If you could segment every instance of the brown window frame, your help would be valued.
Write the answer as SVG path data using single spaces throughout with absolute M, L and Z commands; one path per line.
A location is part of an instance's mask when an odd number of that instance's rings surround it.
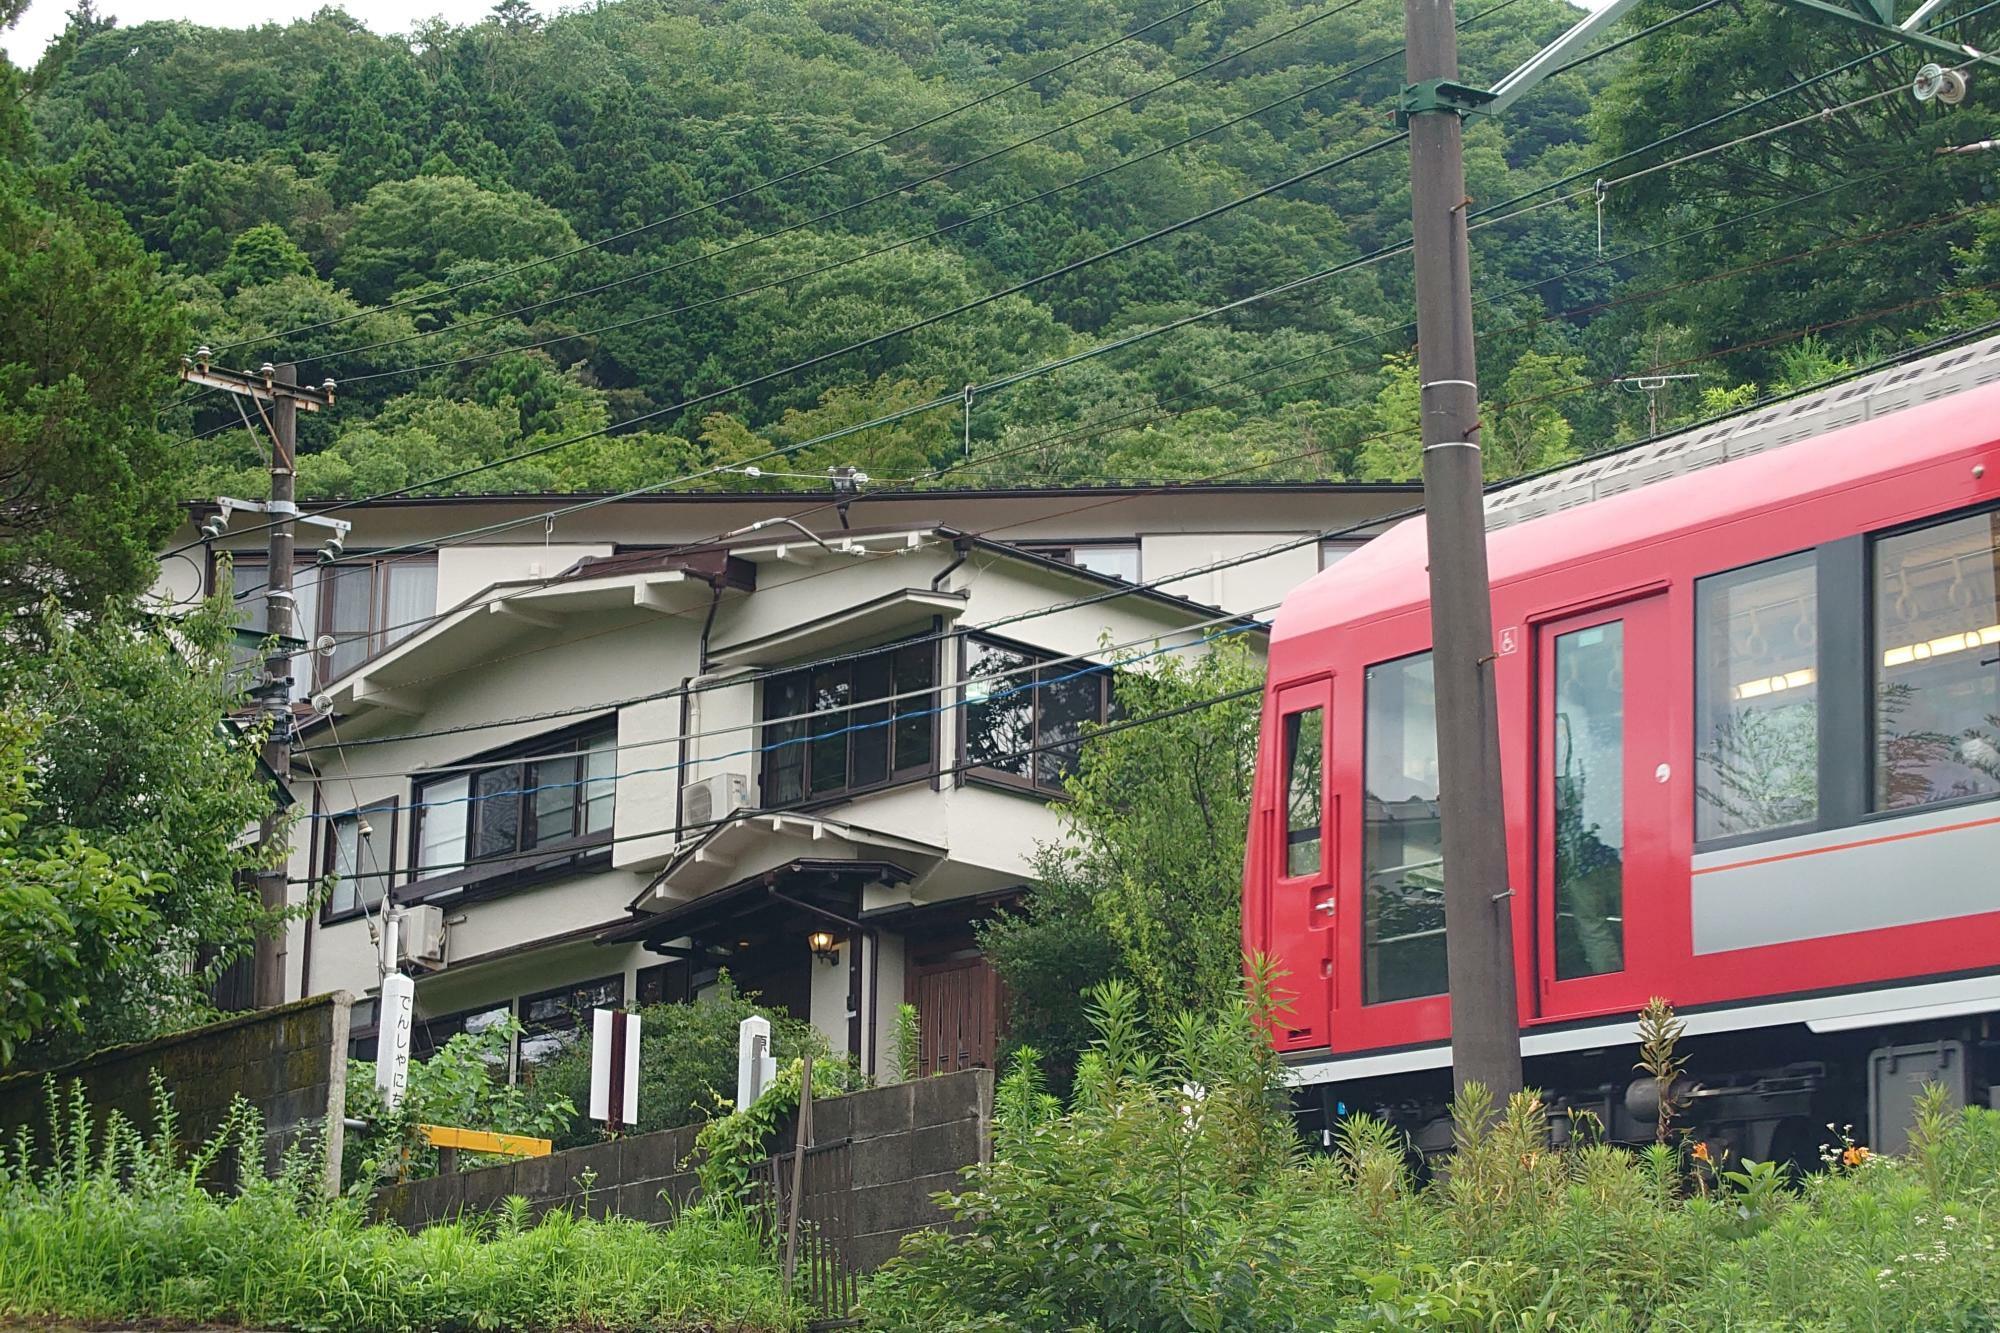
M 895 641 L 835 663 L 775 674 L 764 681 L 759 707 L 760 759 L 758 785 L 759 808 L 786 809 L 836 802 L 935 773 L 938 765 L 939 657 L 937 642 L 929 636 Z M 842 782 L 815 789 L 814 764 L 821 742 L 813 737 L 811 719 L 819 713 L 800 710 L 772 714 L 788 685 L 803 679 L 809 704 L 817 675 L 844 671 L 847 700 L 838 712 L 826 710 L 831 724 L 826 739 L 843 738 Z M 853 681 L 859 664 L 886 659 L 887 696 L 878 696 L 885 714 L 878 719 L 869 718 L 870 708 L 856 706 Z M 887 734 L 883 777 L 854 782 L 857 738 L 863 735 L 862 724 L 877 725 Z M 777 759 L 781 746 L 801 752 L 797 795 L 773 794 L 781 768 Z M 920 717 L 926 734 L 920 753 L 910 764 L 900 763 L 900 723 Z M 906 687 L 899 683 L 897 658 L 923 659 L 929 684 Z M 912 690 L 924 691 L 901 699 L 892 697 Z
M 386 812 L 388 819 L 387 837 L 383 844 L 387 854 L 388 865 L 376 876 L 382 880 L 381 895 L 372 902 L 365 902 L 359 890 L 359 877 L 355 878 L 356 899 L 354 907 L 336 910 L 333 905 L 333 891 L 320 906 L 319 925 L 327 926 L 364 917 L 388 902 L 398 882 L 397 851 L 399 846 L 401 803 L 392 797 L 357 806 L 325 817 L 319 843 L 319 866 L 322 877 L 337 874 L 336 842 L 340 821 Z
M 1043 781 L 1036 773 L 1042 756 L 1041 725 L 1044 668 L 1054 668 L 1057 675 L 1092 674 L 1098 675 L 1099 694 L 1094 725 L 1102 726 L 1115 716 L 1115 668 L 993 635 L 965 635 L 960 642 L 959 665 L 961 723 L 958 729 L 958 766 L 969 780 L 1038 794 L 1055 799 L 1066 799 L 1068 793 L 1061 780 L 1073 770 L 1065 769 L 1054 784 Z M 971 699 L 964 683 L 971 678 L 970 663 L 975 646 L 985 646 L 1024 657 L 1035 666 L 1032 686 L 1025 692 L 1030 699 L 1029 750 L 1020 757 L 1026 771 L 1018 774 L 1003 768 L 972 762 L 970 744 L 973 710 L 987 701 Z M 1082 735 L 1074 743 L 1081 754 Z M 1004 687 L 1011 691 L 1019 690 L 1018 684 Z
M 419 898 L 457 888 L 511 886 L 572 865 L 582 857 L 607 854 L 615 833 L 617 719 L 613 715 L 491 751 L 452 765 L 450 770 L 413 784 L 407 852 L 409 870 L 399 899 Z M 460 861 L 427 873 L 422 863 L 424 824 L 431 813 L 424 803 L 427 790 L 465 777 L 469 793 L 476 791 L 479 774 L 512 767 L 517 774 L 512 786 L 515 821 L 514 843 L 509 849 L 478 853 L 478 806 L 500 800 L 499 796 L 461 800 L 466 820 Z M 571 800 L 572 835 L 546 844 L 532 839 L 538 794 L 526 777 L 531 768 L 561 760 L 567 751 L 578 763 Z M 582 758 L 594 750 L 598 741 L 606 741 L 613 760 L 611 825 L 584 833 L 590 780 Z

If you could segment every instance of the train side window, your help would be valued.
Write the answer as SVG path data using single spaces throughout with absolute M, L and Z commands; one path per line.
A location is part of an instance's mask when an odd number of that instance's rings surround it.
M 1986 512 L 1879 539 L 1873 546 L 1875 717 L 1875 809 L 1890 810 L 2000 793 L 2000 596 L 1996 596 L 1996 571 L 2000 569 L 2000 512 Z
M 1369 667 L 1365 694 L 1363 849 L 1363 1003 L 1371 1004 L 1441 994 L 1447 991 L 1442 853 L 1432 657 L 1425 653 Z
M 1697 841 L 1742 836 L 1811 822 L 1817 817 L 1819 733 L 1817 650 L 1819 609 L 1814 554 L 1803 552 L 1696 581 L 1697 660 L 1695 785 Z
M 1323 789 L 1323 709 L 1316 707 L 1288 714 L 1283 721 L 1287 778 L 1286 801 L 1286 877 L 1298 877 L 1318 872 L 1321 867 Z

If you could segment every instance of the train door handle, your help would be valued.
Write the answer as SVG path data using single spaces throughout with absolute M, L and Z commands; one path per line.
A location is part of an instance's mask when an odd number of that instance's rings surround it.
M 1337 902 L 1330 898 L 1314 905 L 1312 910 L 1332 916 L 1337 910 Z

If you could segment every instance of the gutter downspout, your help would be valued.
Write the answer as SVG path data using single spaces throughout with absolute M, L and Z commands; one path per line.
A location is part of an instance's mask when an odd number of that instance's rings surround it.
M 863 1062 L 864 1073 L 873 1080 L 877 1075 L 877 1026 L 879 1022 L 879 934 L 876 929 L 859 921 L 783 893 L 767 883 L 764 888 L 771 898 L 848 927 L 859 938 L 866 937 L 869 966 L 868 994 L 866 1020 L 862 1025 L 866 1056 Z
M 679 732 L 677 750 L 674 825 L 677 844 L 683 824 L 686 781 L 689 758 L 692 705 L 692 685 L 706 677 L 709 665 L 709 644 L 722 593 L 722 581 L 720 576 L 710 579 L 712 596 L 698 641 L 697 673 L 684 677 L 680 687 Z
M 956 538 L 954 544 L 955 558 L 931 580 L 930 586 L 933 593 L 946 591 L 943 586 L 952 574 L 966 562 L 972 548 L 971 540 L 964 538 Z

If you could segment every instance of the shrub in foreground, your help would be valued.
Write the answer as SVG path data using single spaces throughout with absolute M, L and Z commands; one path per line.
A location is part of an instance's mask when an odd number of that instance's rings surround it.
M 1385 1124 L 1360 1115 L 1343 1122 L 1334 1154 L 1305 1162 L 1289 1151 L 1273 1107 L 1277 1073 L 1245 1012 L 1174 1024 L 1152 1057 L 1127 990 L 1111 985 L 1096 994 L 1097 1038 L 1066 1107 L 1040 1089 L 1032 1058 L 1019 1062 L 1000 1086 L 993 1161 L 968 1171 L 967 1188 L 948 1203 L 964 1234 L 916 1236 L 863 1293 L 867 1327 L 900 1333 L 1094 1333 L 1202 1330 L 1254 1333 L 1389 1329 L 1793 1330 L 2000 1330 L 2000 1113 L 1950 1110 L 1930 1096 L 1910 1154 L 1893 1159 L 1834 1143 L 1824 1172 L 1794 1184 L 1775 1165 L 1713 1159 L 1691 1142 L 1633 1151 L 1587 1140 L 1552 1150 L 1546 1109 L 1529 1093 L 1498 1109 L 1475 1087 L 1454 1107 L 1458 1140 L 1427 1186 L 1413 1180 L 1402 1140 Z
M 418 1234 L 367 1222 L 357 1200 L 321 1196 L 313 1154 L 295 1152 L 273 1178 L 249 1172 L 234 1195 L 219 1195 L 201 1184 L 231 1154 L 256 1162 L 262 1127 L 241 1103 L 215 1138 L 187 1157 L 175 1150 L 171 1101 L 158 1095 L 158 1132 L 145 1138 L 113 1114 L 97 1142 L 80 1094 L 60 1107 L 51 1093 L 51 1149 L 46 1166 L 29 1166 L 26 1140 L 0 1158 L 0 1325 L 11 1318 L 225 1324 L 284 1330 L 623 1329 L 789 1333 L 803 1322 L 784 1295 L 768 1245 L 750 1219 L 721 1210 L 697 1209 L 666 1230 L 628 1221 L 592 1221 L 556 1211 L 536 1220 L 523 1200 L 512 1200 L 494 1217 L 432 1227 Z
M 823 1061 L 829 1054 L 825 1040 L 811 1024 L 761 1003 L 756 995 L 739 992 L 725 971 L 711 991 L 693 1002 L 652 1005 L 639 1010 L 644 1034 L 640 1057 L 640 1119 L 634 1130 L 641 1133 L 702 1123 L 729 1111 L 735 1092 L 739 1024 L 748 1017 L 761 1015 L 772 1023 L 772 1054 L 784 1062 L 810 1048 Z M 588 1040 L 576 1043 L 535 1068 L 526 1095 L 527 1110 L 550 1124 L 557 1149 L 600 1141 L 602 1129 L 573 1110 L 589 1104 L 591 1053 Z

